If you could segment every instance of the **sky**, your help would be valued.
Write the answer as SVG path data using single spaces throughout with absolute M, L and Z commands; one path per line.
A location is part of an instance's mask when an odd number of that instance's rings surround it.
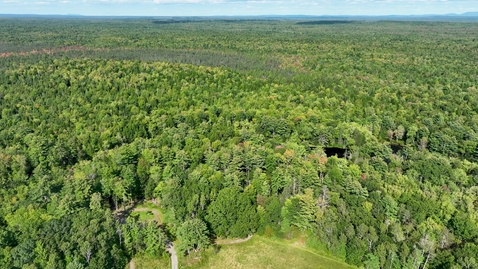
M 69 14 L 103 16 L 202 16 L 225 15 L 350 15 L 409 15 L 457 13 L 474 12 L 478 11 L 478 0 L 289 0 L 162 0 L 0 0 L 0 14 L 57 14 L 64 15 Z

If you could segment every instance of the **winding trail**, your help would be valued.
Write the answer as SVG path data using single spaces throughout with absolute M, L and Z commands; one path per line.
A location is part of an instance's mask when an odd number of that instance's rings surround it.
M 249 235 L 248 237 L 241 239 L 236 239 L 231 241 L 221 240 L 216 241 L 216 244 L 219 245 L 229 245 L 241 243 L 249 241 L 253 236 L 254 235 Z
M 173 243 L 171 242 L 166 249 L 170 254 L 171 256 L 171 268 L 174 269 L 178 269 L 178 257 L 176 251 L 175 251 Z

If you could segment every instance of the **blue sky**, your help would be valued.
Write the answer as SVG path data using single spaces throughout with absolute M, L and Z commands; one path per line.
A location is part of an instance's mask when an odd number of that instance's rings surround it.
M 272 14 L 283 15 L 293 14 L 316 15 L 384 15 L 435 14 L 460 13 L 478 11 L 478 0 L 293 0 L 289 1 L 285 0 L 0 0 L 0 14 L 70 14 L 93 15 L 118 15 L 151 16 L 199 16 L 222 15 L 268 15 Z

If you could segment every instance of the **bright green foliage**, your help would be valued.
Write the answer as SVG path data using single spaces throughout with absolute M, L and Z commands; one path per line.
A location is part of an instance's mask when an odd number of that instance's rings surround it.
M 197 252 L 206 249 L 210 244 L 209 233 L 206 224 L 202 220 L 198 219 L 194 219 L 187 221 L 180 226 L 177 231 L 177 240 L 178 238 L 177 250 L 181 253 L 186 253 L 188 254 L 192 251 Z
M 365 258 L 364 265 L 366 269 L 379 269 L 380 267 L 380 262 L 378 257 L 372 254 L 367 254 Z
M 137 221 L 133 217 L 128 217 L 124 226 L 123 224 L 117 232 L 124 242 L 124 247 L 127 253 L 131 256 L 138 254 L 147 254 L 151 256 L 162 256 L 165 252 L 167 237 L 165 233 L 158 227 L 156 222 L 153 221 L 145 223 Z
M 304 194 L 296 196 L 292 198 L 287 200 L 283 208 L 282 214 L 283 218 L 286 222 L 305 230 L 306 229 L 310 228 L 316 217 L 318 210 L 316 203 L 313 197 L 313 190 L 309 189 L 306 189 Z
M 79 259 L 74 259 L 72 262 L 68 263 L 67 267 L 65 268 L 70 269 L 83 269 L 84 267 L 82 263 L 77 260 Z

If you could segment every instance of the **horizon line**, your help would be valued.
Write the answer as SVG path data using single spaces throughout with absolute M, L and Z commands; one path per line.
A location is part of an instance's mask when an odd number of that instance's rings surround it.
M 433 16 L 462 16 L 467 14 L 471 14 L 473 16 L 478 16 L 478 10 L 476 11 L 472 11 L 461 13 L 435 13 L 413 14 L 392 14 L 370 15 L 364 14 L 352 15 L 346 14 L 342 15 L 322 14 L 313 15 L 299 14 L 273 14 L 251 15 L 243 14 L 245 15 L 91 15 L 75 14 L 51 13 L 47 14 L 35 13 L 0 13 L 0 16 L 59 16 L 82 17 L 183 17 L 200 18 L 223 17 L 295 17 L 293 16 L 300 17 L 378 17 L 389 16 L 410 17 Z

